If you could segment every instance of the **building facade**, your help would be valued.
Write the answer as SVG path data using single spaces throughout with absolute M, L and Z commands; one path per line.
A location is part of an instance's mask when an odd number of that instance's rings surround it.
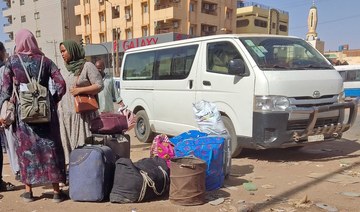
M 77 24 L 76 31 L 77 35 L 81 35 L 85 43 L 97 43 L 110 42 L 120 40 L 126 40 L 135 38 L 151 36 L 164 33 L 180 33 L 192 36 L 201 36 L 225 33 L 235 33 L 236 0 L 81 0 L 79 5 L 75 6 L 75 12 Z
M 289 18 L 289 14 L 288 12 L 272 8 L 267 6 L 252 2 L 247 2 L 239 1 L 237 2 L 236 19 L 236 33 L 242 34 L 245 33 L 273 34 L 288 35 Z
M 79 40 L 81 38 L 75 34 L 75 20 L 74 9 L 75 5 L 78 5 L 80 0 L 31 0 L 33 1 L 25 0 L 4 0 L 6 7 L 2 9 L 3 11 L 3 16 L 7 19 L 7 23 L 4 24 L 4 32 L 8 34 L 9 39 L 4 42 L 6 48 L 9 55 L 12 55 L 15 45 L 14 39 L 17 31 L 22 28 L 25 28 L 29 30 L 36 36 L 39 46 L 46 56 L 53 60 L 55 64 L 57 64 L 59 68 L 64 69 L 65 67 L 59 51 L 59 43 L 64 40 L 69 39 Z

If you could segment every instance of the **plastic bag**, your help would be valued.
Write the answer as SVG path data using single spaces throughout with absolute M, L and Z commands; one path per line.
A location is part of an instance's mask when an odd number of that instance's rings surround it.
M 204 100 L 203 100 L 193 104 L 193 109 L 196 120 L 199 127 L 200 131 L 211 135 L 222 135 L 227 134 L 227 131 L 221 118 L 221 115 L 217 108 L 215 104 Z

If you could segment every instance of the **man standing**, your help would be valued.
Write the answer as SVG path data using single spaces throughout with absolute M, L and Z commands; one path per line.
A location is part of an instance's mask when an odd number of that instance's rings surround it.
M 104 60 L 100 59 L 96 61 L 95 65 L 101 74 L 103 78 L 104 83 L 104 87 L 102 91 L 98 93 L 99 107 L 99 112 L 114 112 L 114 104 L 112 103 L 118 103 L 121 109 L 125 106 L 120 96 L 118 91 L 115 87 L 115 85 L 113 77 L 108 73 L 104 71 L 105 69 L 105 65 Z
M 2 177 L 3 161 L 3 151 L 0 151 L 0 192 L 15 190 L 15 186 L 9 182 L 7 182 L 3 181 Z M 5 48 L 2 42 L 0 42 L 0 86 L 2 86 L 2 77 L 5 66 L 4 61 L 5 63 L 6 52 Z M 0 139 L 5 140 L 5 143 L 9 142 L 7 140 L 6 142 L 7 136 L 7 135 L 12 133 L 9 128 L 12 126 L 8 126 L 10 127 L 7 129 L 4 129 L 9 133 L 4 132 L 2 128 L 0 134 L 1 134 Z M 10 150 L 9 153 L 10 162 L 12 162 L 12 156 L 16 156 L 14 149 L 12 150 Z M 18 164 L 13 164 L 11 164 L 13 169 L 15 168 L 13 166 L 17 165 L 18 168 Z M 9 147 L 13 147 L 13 144 L 9 143 Z M 11 139 L 13 142 L 13 137 L 11 136 L 8 138 Z M 16 163 L 17 163 L 17 156 L 16 158 Z

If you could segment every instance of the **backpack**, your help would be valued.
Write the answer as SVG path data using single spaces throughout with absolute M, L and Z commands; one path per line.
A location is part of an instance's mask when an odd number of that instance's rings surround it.
M 29 82 L 27 83 L 25 89 L 20 86 L 18 98 L 20 105 L 20 118 L 23 122 L 28 123 L 45 123 L 50 122 L 51 118 L 51 114 L 49 93 L 47 88 L 43 86 L 39 83 L 42 70 L 43 60 L 44 56 L 42 56 L 37 81 L 34 77 L 30 78 L 29 74 L 23 62 L 23 61 L 19 54 L 18 56 L 25 71 L 27 78 Z

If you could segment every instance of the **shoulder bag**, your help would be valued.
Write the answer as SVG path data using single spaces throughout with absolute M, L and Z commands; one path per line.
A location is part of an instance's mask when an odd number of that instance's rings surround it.
M 98 110 L 99 106 L 97 101 L 94 95 L 85 94 L 81 94 L 74 97 L 75 101 L 74 104 L 76 113 L 80 113 L 94 111 Z M 79 77 L 78 77 L 76 81 L 78 81 Z

